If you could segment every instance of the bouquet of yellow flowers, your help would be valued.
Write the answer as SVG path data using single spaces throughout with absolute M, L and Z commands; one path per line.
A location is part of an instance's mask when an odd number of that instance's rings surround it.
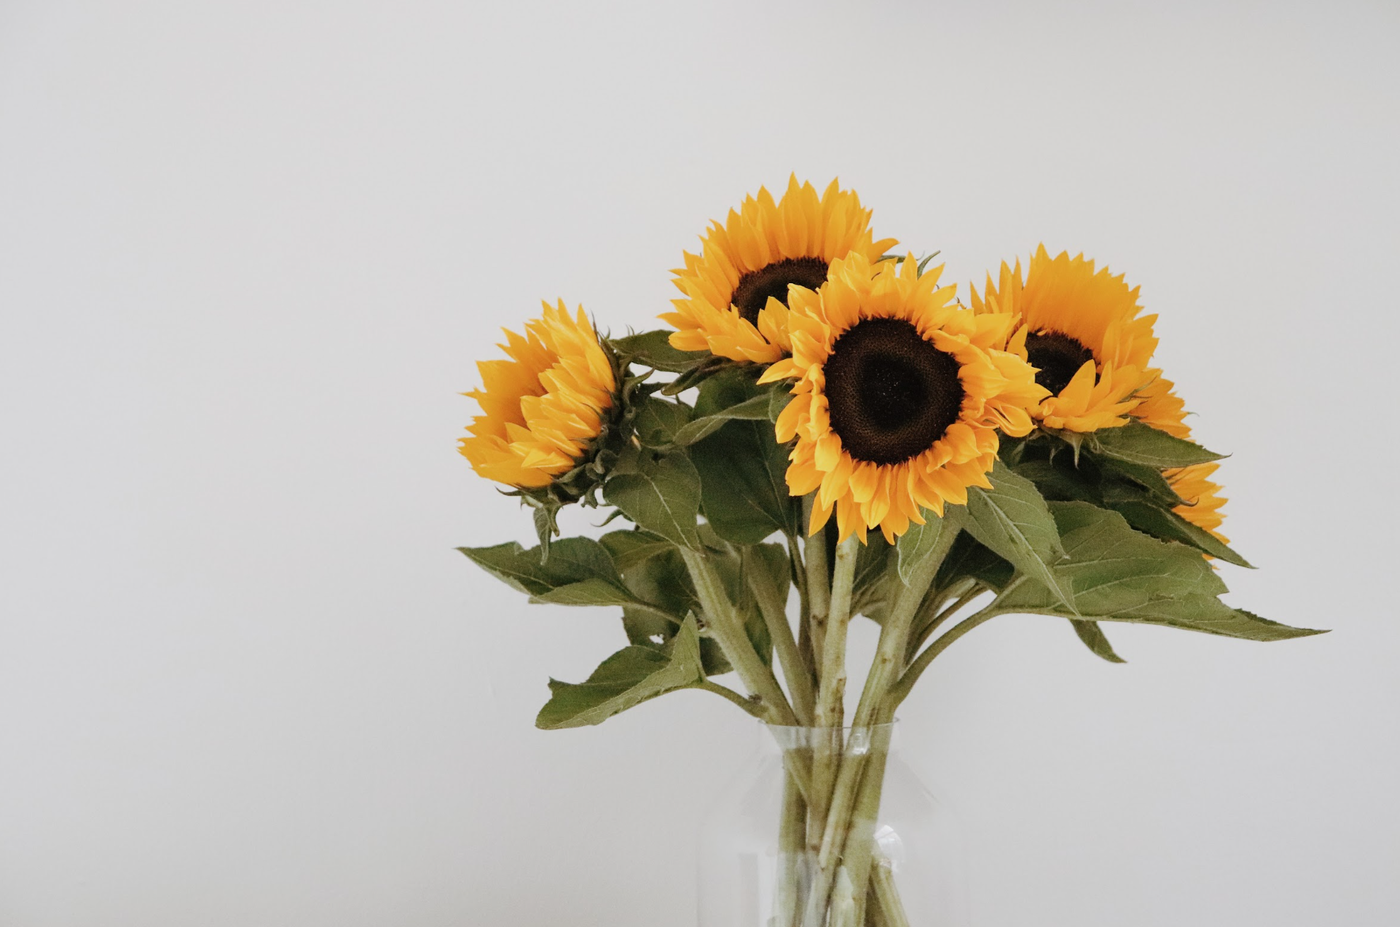
M 874 237 L 858 196 L 833 182 L 823 193 L 793 179 L 779 201 L 762 189 L 704 234 L 699 254 L 685 253 L 668 329 L 608 338 L 561 301 L 502 345 L 509 359 L 481 362 L 480 414 L 459 447 L 477 473 L 507 485 L 532 510 L 540 544 L 462 549 L 472 561 L 537 602 L 620 608 L 627 642 L 581 684 L 554 682 L 536 723 L 547 729 L 593 724 L 650 699 L 685 687 L 712 691 L 771 726 L 815 731 L 784 754 L 785 789 L 775 834 L 774 888 L 763 922 L 780 927 L 852 927 L 908 924 L 895 873 L 875 837 L 884 765 L 877 737 L 934 659 L 965 633 L 1001 614 L 1030 612 L 1065 619 L 1094 655 L 1119 663 L 1102 622 L 1136 622 L 1267 642 L 1318 633 L 1277 623 L 1223 603 L 1219 563 L 1249 566 L 1221 533 L 1223 499 L 1214 478 L 1220 456 L 1194 443 L 1173 384 L 1153 363 L 1155 316 L 1143 314 L 1136 288 L 1084 258 L 1036 250 L 1026 267 L 1006 264 L 963 304 L 937 267 Z M 860 614 L 879 624 L 878 646 L 852 716 L 845 714 L 848 624 Z M 597 537 L 558 538 L 558 510 L 573 503 L 606 508 L 625 525 Z

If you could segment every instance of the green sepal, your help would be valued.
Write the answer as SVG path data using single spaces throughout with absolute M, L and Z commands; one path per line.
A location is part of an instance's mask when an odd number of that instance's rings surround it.
M 583 683 L 572 684 L 550 679 L 551 698 L 537 715 L 536 726 L 541 729 L 552 730 L 598 724 L 617 713 L 668 692 L 704 684 L 705 678 L 700 652 L 700 642 L 695 616 L 689 614 L 666 649 L 632 644 L 610 656 Z

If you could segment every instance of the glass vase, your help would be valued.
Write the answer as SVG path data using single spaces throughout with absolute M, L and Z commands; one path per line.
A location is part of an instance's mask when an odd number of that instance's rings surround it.
M 727 784 L 703 820 L 699 853 L 699 927 L 967 927 L 967 900 L 960 834 L 954 813 L 925 787 L 901 757 L 894 722 L 865 728 L 818 728 L 763 726 L 760 753 Z

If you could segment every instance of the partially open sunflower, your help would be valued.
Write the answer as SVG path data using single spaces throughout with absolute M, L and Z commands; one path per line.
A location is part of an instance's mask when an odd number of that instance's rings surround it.
M 952 304 L 955 287 L 938 288 L 941 266 L 920 275 L 914 257 L 873 267 L 864 254 L 855 254 L 832 264 L 828 280 L 819 291 L 794 287 L 789 300 L 792 356 L 774 363 L 760 378 L 763 383 L 794 376 L 793 398 L 775 424 L 779 442 L 796 441 L 785 478 L 792 495 L 815 493 L 809 531 L 818 531 L 835 511 L 841 539 L 878 527 L 890 542 L 908 530 L 910 523 L 924 524 L 923 508 L 942 514 L 946 503 L 965 504 L 968 486 L 991 487 L 987 478 L 999 448 L 998 429 L 1016 437 L 1027 434 L 1034 426 L 1026 410 L 1047 395 L 1024 360 L 1004 350 L 1016 321 L 1010 314 L 976 313 Z
M 500 346 L 511 359 L 478 362 L 484 388 L 462 394 L 477 400 L 483 411 L 468 427 L 471 436 L 461 439 L 459 450 L 479 475 L 525 490 L 549 485 L 556 477 L 573 469 L 602 430 L 604 413 L 612 407 L 617 383 L 613 367 L 581 307 L 572 318 L 561 300 L 556 308 L 545 302 L 543 317 L 527 323 L 525 337 L 506 330 L 507 343 Z
M 997 284 L 988 276 L 984 295 L 971 294 L 974 312 L 1013 313 L 1023 326 L 1012 340 L 1012 348 L 1037 369 L 1036 380 L 1051 394 L 1030 413 L 1048 428 L 1085 432 L 1124 425 L 1144 398 L 1144 393 L 1161 373 L 1147 366 L 1158 342 L 1152 331 L 1156 315 L 1141 315 L 1137 288 L 1129 288 L 1121 275 L 1113 276 L 1082 256 L 1071 258 L 1065 252 L 1052 259 L 1042 244 L 1033 256 L 1023 283 L 1020 261 L 1012 268 L 1003 263 Z
M 702 241 L 701 254 L 685 253 L 685 268 L 674 270 L 674 283 L 685 296 L 672 302 L 676 310 L 659 316 L 677 329 L 669 338 L 673 348 L 689 351 L 706 351 L 735 360 L 768 363 L 778 360 L 789 348 L 785 309 L 791 284 L 816 290 L 826 280 L 830 263 L 857 252 L 873 262 L 897 242 L 893 239 L 875 241 L 869 228 L 870 210 L 863 209 L 856 193 L 840 189 L 835 179 L 820 196 L 810 182 L 799 185 L 794 175 L 778 203 L 765 188 L 745 199 L 738 212 L 731 209 L 724 225 L 714 221 Z

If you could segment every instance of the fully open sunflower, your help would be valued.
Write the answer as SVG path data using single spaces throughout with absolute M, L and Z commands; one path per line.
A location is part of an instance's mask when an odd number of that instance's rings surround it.
M 685 295 L 673 301 L 675 310 L 660 317 L 678 329 L 669 337 L 673 348 L 689 351 L 705 351 L 736 360 L 766 363 L 778 360 L 789 348 L 785 306 L 791 284 L 816 289 L 826 280 L 830 263 L 857 252 L 873 262 L 897 242 L 893 239 L 875 241 L 869 228 L 870 210 L 862 209 L 857 193 L 841 190 L 834 179 L 821 196 L 809 182 L 799 185 L 794 175 L 779 203 L 762 187 L 756 197 L 747 197 L 738 212 L 731 210 L 724 225 L 714 221 L 702 240 L 701 254 L 685 253 L 685 268 L 674 270 L 676 287 Z
M 1158 341 L 1152 332 L 1156 315 L 1140 315 L 1137 288 L 1129 288 L 1121 275 L 1112 277 L 1106 268 L 1096 270 L 1093 261 L 1063 253 L 1052 259 L 1042 244 L 1033 256 L 1023 284 L 1019 260 L 1013 269 L 1003 263 L 998 283 L 988 277 L 984 296 L 972 291 L 973 310 L 980 313 L 1013 313 L 1022 326 L 1012 341 L 1012 349 L 1037 369 L 1036 379 L 1051 395 L 1030 411 L 1033 417 L 1049 428 L 1083 432 L 1124 425 L 1161 374 L 1148 366 Z
M 999 449 L 998 429 L 1015 436 L 1027 434 L 1034 426 L 1026 411 L 1047 395 L 1024 360 L 1004 350 L 1016 321 L 1009 314 L 975 313 L 952 304 L 954 287 L 938 288 L 941 266 L 921 275 L 912 256 L 897 266 L 891 261 L 874 269 L 864 254 L 854 254 L 831 265 L 829 278 L 819 291 L 794 287 L 789 298 L 792 356 L 773 364 L 762 376 L 763 383 L 794 376 L 793 398 L 776 423 L 778 441 L 796 440 L 785 479 L 793 496 L 815 492 L 810 531 L 821 529 L 834 509 L 842 539 L 878 527 L 891 542 L 913 523 L 924 524 L 923 508 L 942 514 L 946 503 L 965 504 L 969 486 L 991 487 L 987 477 Z
M 471 436 L 461 439 L 459 450 L 479 475 L 522 489 L 541 488 L 575 467 L 602 430 L 605 413 L 612 407 L 616 388 L 615 370 L 581 307 L 572 318 L 561 300 L 556 308 L 545 303 L 543 317 L 527 323 L 525 337 L 506 330 L 507 343 L 500 346 L 511 359 L 478 362 L 484 388 L 463 394 L 477 400 L 483 411 L 468 427 Z

